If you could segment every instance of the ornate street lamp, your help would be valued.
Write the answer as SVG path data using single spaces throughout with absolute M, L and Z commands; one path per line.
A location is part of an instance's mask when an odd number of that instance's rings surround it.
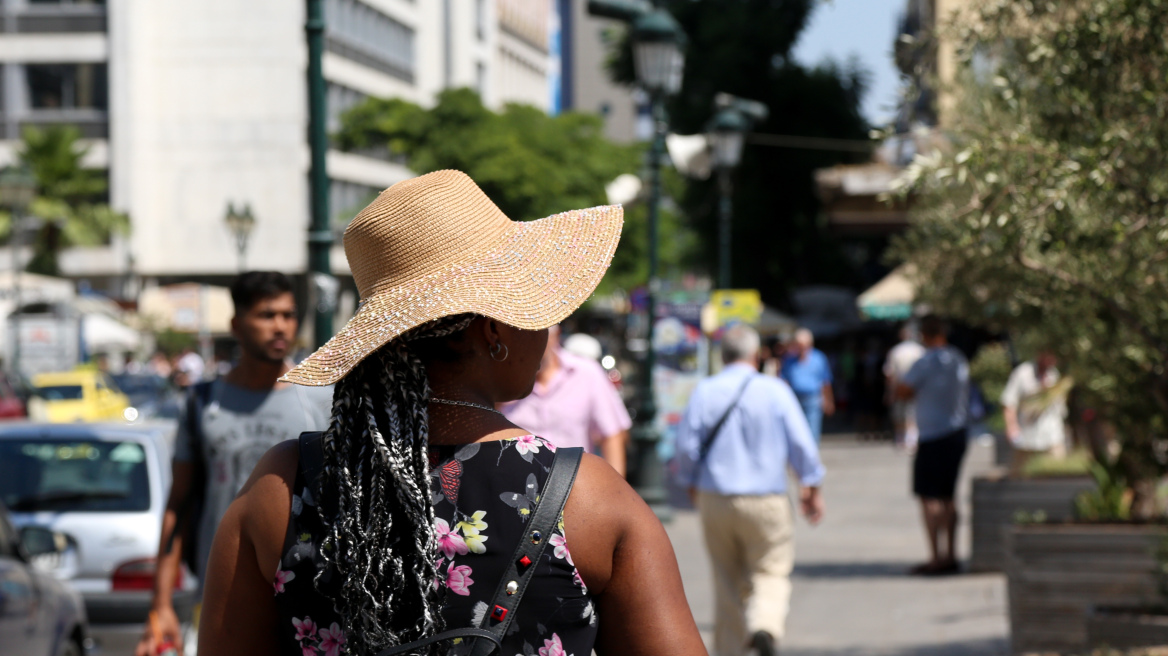
M 238 269 L 241 274 L 245 271 L 246 258 L 246 251 L 249 238 L 255 226 L 255 220 L 249 204 L 245 204 L 238 212 L 233 203 L 229 202 L 225 218 L 225 222 L 235 241 L 238 258 Z
M 9 167 L 0 172 L 0 206 L 7 208 L 10 213 L 10 231 L 9 238 L 12 261 L 13 309 L 10 326 L 10 342 L 12 346 L 10 370 L 16 377 L 21 377 L 20 366 L 21 345 L 20 334 L 21 278 L 20 273 L 22 268 L 19 256 L 24 217 L 37 192 L 37 180 L 28 168 L 23 167 Z
M 720 196 L 719 207 L 719 264 L 718 287 L 722 289 L 731 289 L 732 193 L 732 172 L 740 163 L 746 133 L 750 131 L 755 121 L 765 120 L 769 113 L 768 108 L 761 103 L 738 98 L 729 94 L 719 93 L 714 100 L 718 111 L 708 125 L 709 141 L 711 147 L 713 164 L 717 170 Z

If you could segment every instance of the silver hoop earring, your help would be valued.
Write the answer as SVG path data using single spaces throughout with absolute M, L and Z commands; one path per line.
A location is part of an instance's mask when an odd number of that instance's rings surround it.
M 509 351 L 507 346 L 499 342 L 492 347 L 489 352 L 491 359 L 501 363 L 506 360 L 509 355 Z M 502 356 L 498 357 L 501 352 Z

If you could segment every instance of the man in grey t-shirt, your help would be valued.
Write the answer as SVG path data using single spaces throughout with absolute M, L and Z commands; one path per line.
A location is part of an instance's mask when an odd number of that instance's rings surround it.
M 963 354 L 948 343 L 945 324 L 934 315 L 922 319 L 920 328 L 926 352 L 904 375 L 897 388 L 897 397 L 903 400 L 915 400 L 919 442 L 913 465 L 913 493 L 920 498 L 931 555 L 930 561 L 914 568 L 911 573 L 930 575 L 952 573 L 959 570 L 955 552 L 957 517 L 954 499 L 957 480 L 967 444 L 969 385 L 969 365 Z
M 158 634 L 148 626 L 136 650 L 136 656 L 155 656 L 159 639 L 174 642 L 182 654 L 180 625 L 171 600 L 175 580 L 181 564 L 184 542 L 192 539 L 199 580 L 203 578 L 216 528 L 225 512 L 266 450 L 307 430 L 323 430 L 329 425 L 332 387 L 303 388 L 277 382 L 291 367 L 288 357 L 298 324 L 291 283 L 285 275 L 273 272 L 251 272 L 238 276 L 231 289 L 235 310 L 231 328 L 242 352 L 238 364 L 222 378 L 192 388 L 176 440 L 171 491 L 163 521 L 152 606 Z M 203 502 L 200 517 L 189 517 L 192 497 L 198 496 L 200 483 Z

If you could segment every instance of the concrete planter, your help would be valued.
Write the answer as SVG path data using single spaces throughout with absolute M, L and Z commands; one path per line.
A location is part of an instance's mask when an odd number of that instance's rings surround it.
M 1106 525 L 1034 525 L 1011 526 L 1006 532 L 1008 590 L 1012 643 L 1014 654 L 1035 652 L 1078 653 L 1086 651 L 1089 645 L 1088 619 L 1094 607 L 1146 606 L 1158 603 L 1161 599 L 1158 587 L 1156 550 L 1168 536 L 1168 529 L 1162 526 Z
M 1146 647 L 1168 646 L 1168 616 L 1162 607 L 1158 612 L 1153 612 L 1149 609 L 1131 608 L 1112 608 L 1105 607 L 1093 609 L 1087 620 L 1087 633 L 1089 645 L 1094 648 L 1103 648 L 1128 649 Z
M 1072 521 L 1073 517 L 1074 498 L 1081 492 L 1094 489 L 1094 484 L 1089 477 L 1070 477 L 1011 479 L 1000 473 L 973 478 L 971 503 L 972 548 L 969 569 L 976 572 L 1003 571 L 1005 567 L 1004 531 L 1015 523 L 1015 515 L 1021 510 L 1030 515 L 1040 512 L 1045 515 L 1045 521 L 1057 523 Z

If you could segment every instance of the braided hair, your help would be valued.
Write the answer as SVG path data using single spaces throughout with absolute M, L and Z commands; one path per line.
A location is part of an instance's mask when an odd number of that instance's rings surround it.
M 432 321 L 398 337 L 361 362 L 335 386 L 331 422 L 322 439 L 324 464 L 318 497 L 326 529 L 320 552 L 328 566 L 317 573 L 316 585 L 328 597 L 343 620 L 350 654 L 368 654 L 440 632 L 443 628 L 440 593 L 435 583 L 438 577 L 434 513 L 429 480 L 428 451 L 429 432 L 427 403 L 430 392 L 425 367 L 416 352 L 430 349 L 416 342 L 450 337 L 465 330 L 474 316 L 464 314 Z M 433 646 L 427 653 L 439 654 L 442 646 Z

